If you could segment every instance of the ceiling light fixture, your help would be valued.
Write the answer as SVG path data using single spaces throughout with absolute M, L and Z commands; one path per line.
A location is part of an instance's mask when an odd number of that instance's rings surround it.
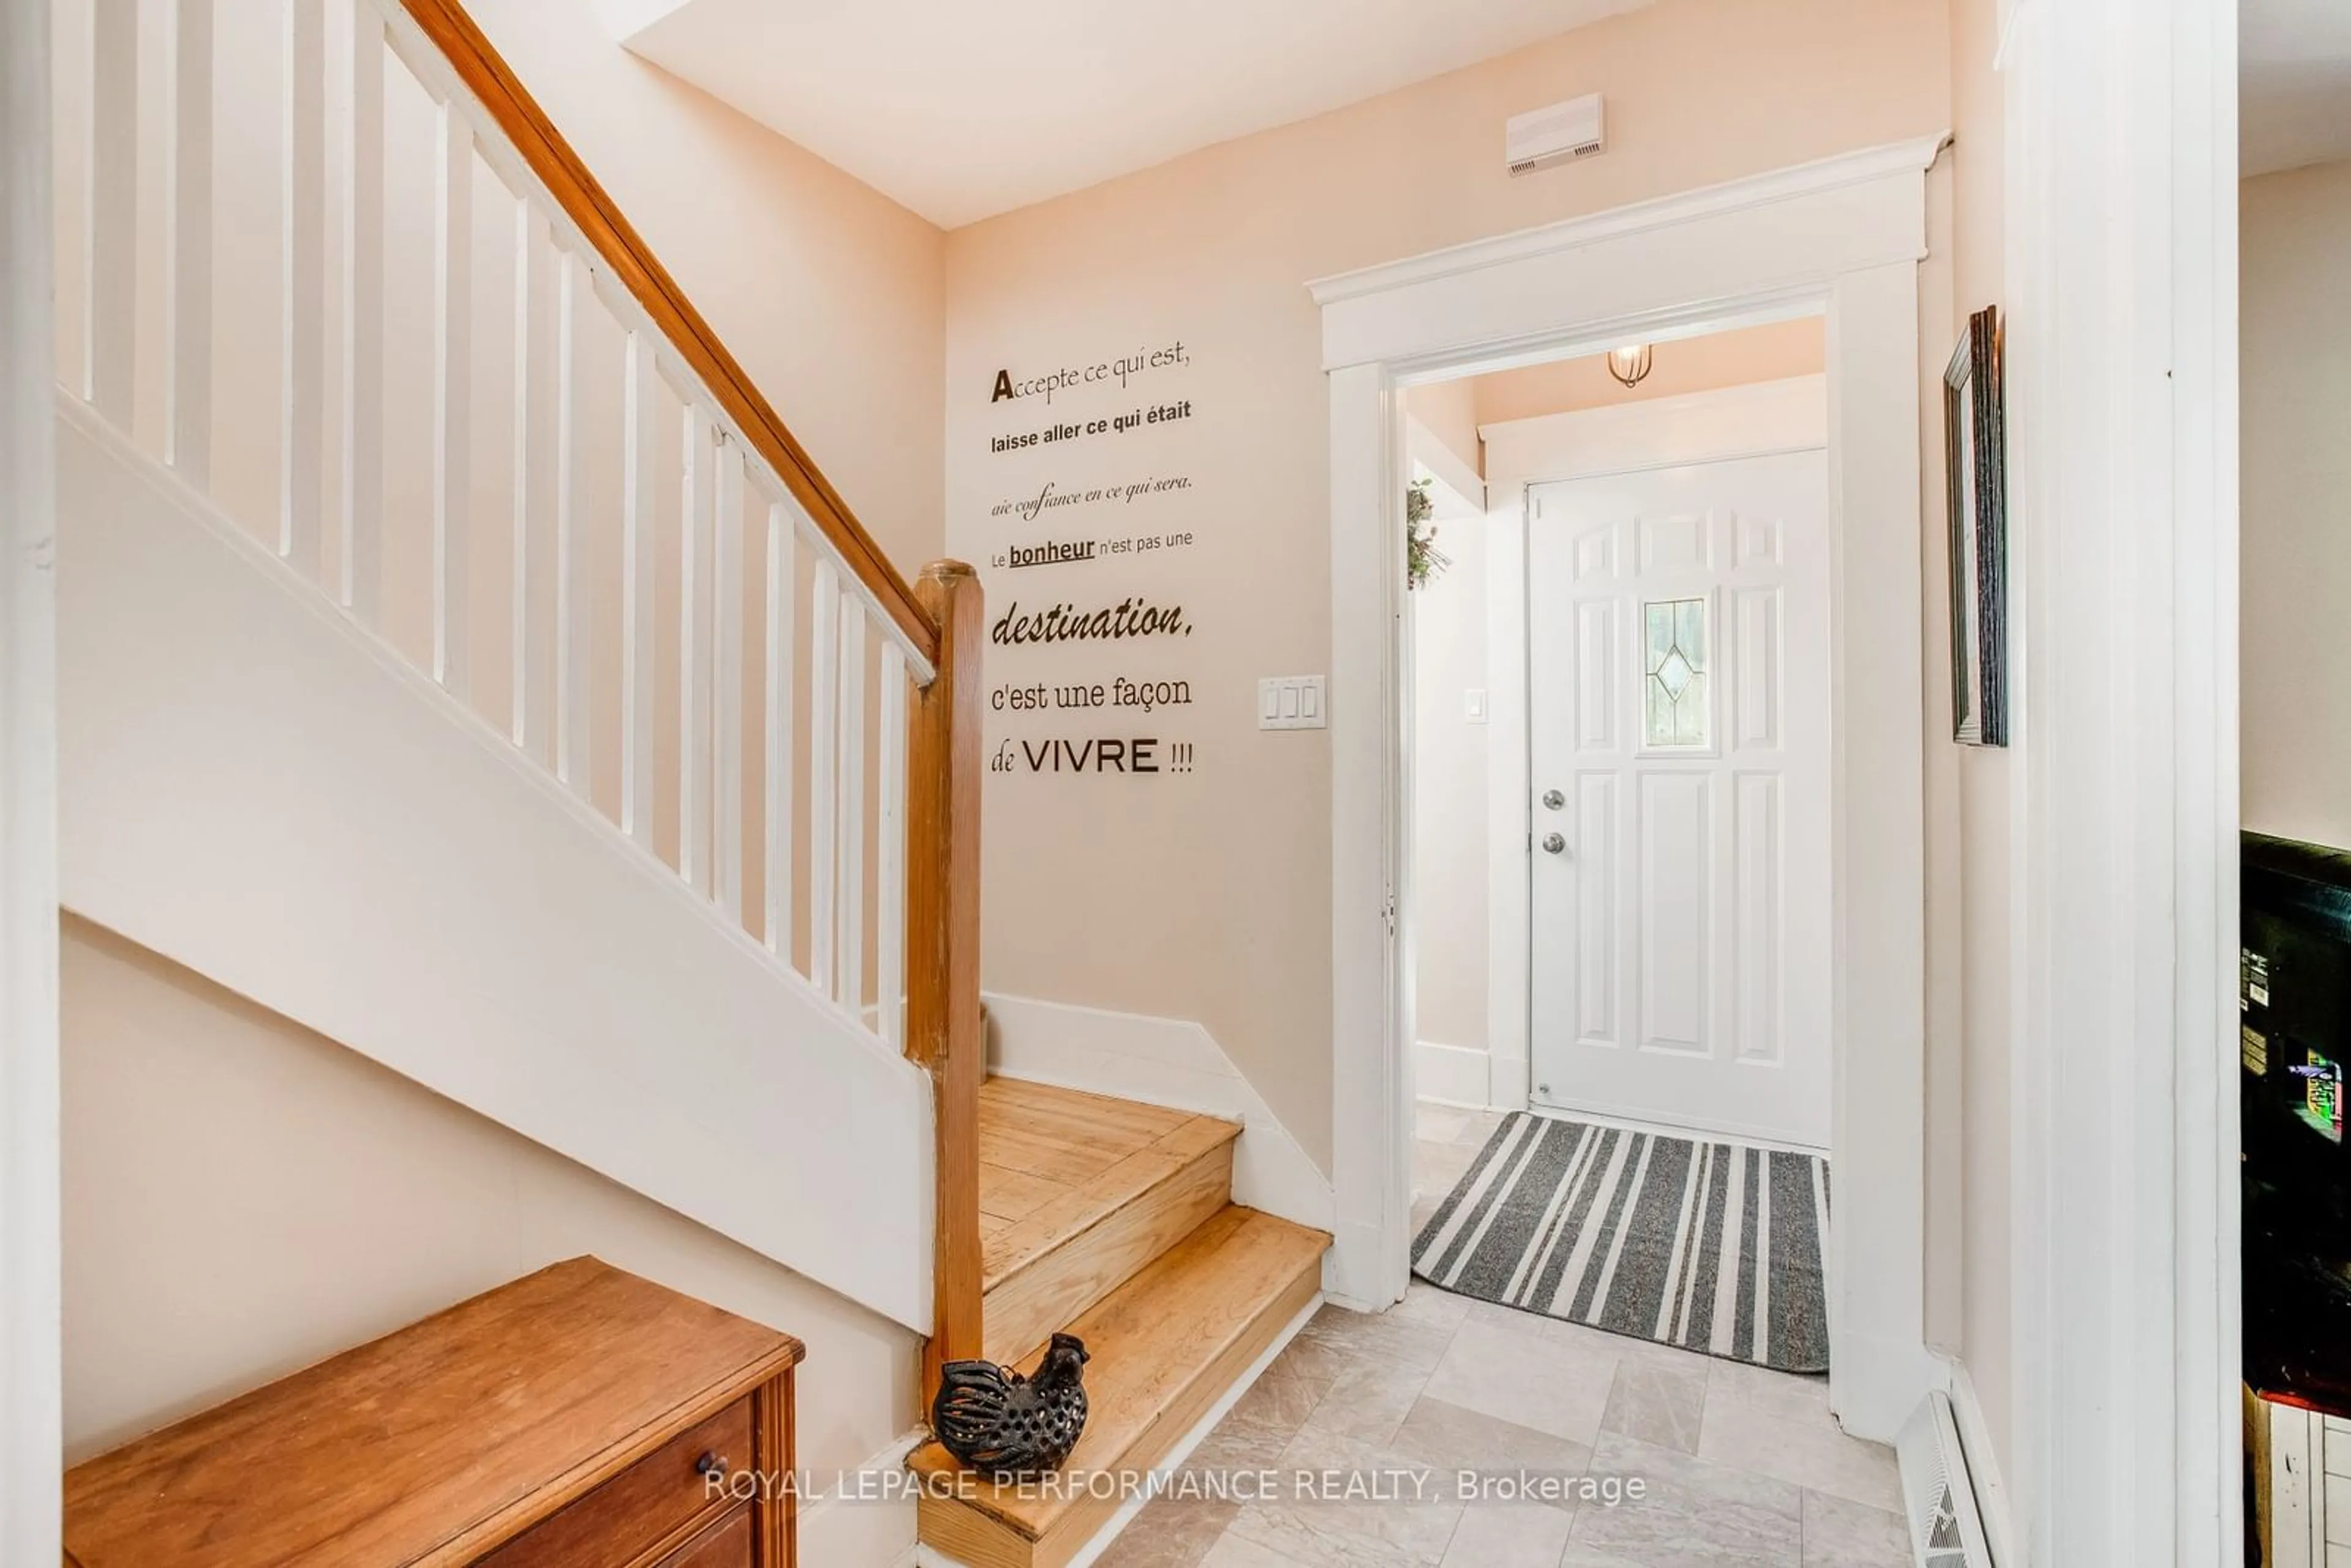
M 1652 367 L 1653 350 L 1651 345 L 1646 343 L 1611 350 L 1605 356 L 1606 366 L 1611 375 L 1627 388 L 1635 387 L 1649 373 Z

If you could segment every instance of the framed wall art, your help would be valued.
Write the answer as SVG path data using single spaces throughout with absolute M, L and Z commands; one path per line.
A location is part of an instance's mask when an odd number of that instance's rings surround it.
M 1953 699 L 1953 738 L 1963 745 L 2005 746 L 2009 729 L 2006 587 L 2007 574 L 2002 381 L 2002 328 L 1996 306 L 1974 313 L 1946 369 L 1944 385 Z

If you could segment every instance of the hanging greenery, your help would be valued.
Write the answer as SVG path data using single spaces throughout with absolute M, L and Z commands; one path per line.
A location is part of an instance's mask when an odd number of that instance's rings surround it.
M 1437 528 L 1433 520 L 1434 503 L 1429 488 L 1434 480 L 1426 477 L 1408 483 L 1405 502 L 1407 530 L 1407 588 L 1418 590 L 1450 565 L 1449 558 L 1436 549 Z

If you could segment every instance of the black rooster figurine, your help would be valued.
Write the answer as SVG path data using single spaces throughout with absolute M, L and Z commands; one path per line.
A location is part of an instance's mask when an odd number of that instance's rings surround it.
M 998 1479 L 1010 1479 L 1059 1468 L 1075 1447 L 1089 1413 L 1081 1370 L 1089 1357 L 1079 1337 L 1056 1333 L 1037 1372 L 1030 1378 L 983 1359 L 946 1363 L 932 1412 L 933 1429 L 941 1445 L 958 1460 Z

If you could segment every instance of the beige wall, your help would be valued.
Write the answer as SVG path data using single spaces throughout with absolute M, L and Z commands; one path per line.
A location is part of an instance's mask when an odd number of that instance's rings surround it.
M 65 1410 L 68 1459 L 77 1460 L 555 1260 L 587 1252 L 800 1337 L 809 1349 L 797 1392 L 802 1464 L 826 1472 L 861 1463 L 913 1425 L 917 1338 L 901 1328 L 576 1165 L 103 930 L 68 917 L 63 944 Z M 778 1194 L 778 1202 L 823 1202 L 822 1194 Z
M 1330 643 L 1326 427 L 1317 313 L 1302 285 L 1326 274 L 1940 129 L 1948 125 L 1949 23 L 1942 0 L 1670 0 L 1337 112 L 1222 145 L 948 235 L 947 433 L 949 547 L 982 564 L 990 599 L 1113 604 L 1131 592 L 1184 606 L 1195 634 L 1176 643 L 991 650 L 990 683 L 1102 677 L 1144 664 L 1189 678 L 1197 702 L 1160 727 L 1198 747 L 1194 774 L 1115 779 L 993 773 L 988 779 L 985 964 L 992 989 L 1203 1021 L 1315 1159 L 1328 1166 L 1331 1139 L 1328 752 L 1323 733 L 1259 733 L 1251 716 L 1257 677 L 1322 669 Z M 1595 89 L 1609 97 L 1611 147 L 1604 157 L 1513 181 L 1499 155 L 1506 115 Z M 1181 340 L 1188 359 L 1130 388 L 990 405 L 998 369 L 1019 377 Z M 1148 526 L 1195 533 L 1187 550 L 1008 573 L 987 565 L 1008 543 L 1126 533 Z M 1165 398 L 1192 402 L 1187 423 L 1008 455 L 990 452 L 989 437 Z M 1030 526 L 991 510 L 1050 481 L 1080 492 L 1161 467 L 1187 470 L 1191 487 L 1136 503 L 1070 508 Z M 993 715 L 989 742 L 1093 731 L 1058 715 Z M 1936 304 L 1928 346 L 1940 359 L 1947 306 Z
M 1947 1026 L 1930 1037 L 1929 1083 L 1930 1337 L 1959 1351 L 1974 1383 L 1999 1463 L 2007 1469 L 2011 1431 L 2009 1130 L 2011 984 L 2009 800 L 2014 757 L 2008 750 L 1955 747 L 1938 738 L 1949 732 L 1948 575 L 1942 540 L 1940 466 L 1930 462 L 1928 688 L 1940 769 L 1929 768 L 1930 789 L 1957 806 L 1957 840 L 1948 810 L 1931 811 L 1936 894 L 1930 903 L 1930 989 L 1946 1009 L 1956 997 L 1960 1020 L 1956 1051 Z M 1992 61 L 1997 46 L 1997 0 L 1953 0 L 1952 332 L 1931 366 L 1938 374 L 1967 314 L 2002 300 L 2002 98 Z
M 1427 383 L 1407 389 L 1405 398 L 1408 413 L 1471 474 L 1483 476 L 1479 392 L 1481 378 L 1461 378 L 1450 381 Z
M 2351 596 L 2351 529 L 2346 529 L 2346 496 L 2351 496 L 2351 448 L 2342 434 L 2351 416 L 2351 162 L 2336 162 L 2248 180 L 2241 190 L 2242 818 L 2255 831 L 2351 848 L 2351 660 L 2344 657 L 2340 619 Z

